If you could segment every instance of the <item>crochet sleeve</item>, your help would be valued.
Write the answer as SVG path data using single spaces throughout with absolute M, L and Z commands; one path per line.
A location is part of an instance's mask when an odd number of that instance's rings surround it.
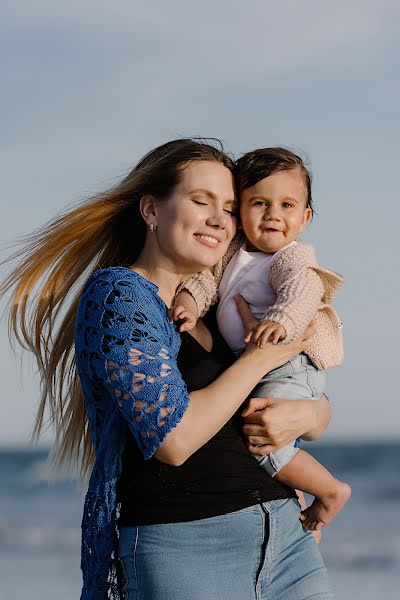
M 229 246 L 227 251 L 220 261 L 213 268 L 207 269 L 186 279 L 177 289 L 177 293 L 183 290 L 188 291 L 194 299 L 197 305 L 199 318 L 204 316 L 210 307 L 218 301 L 218 287 L 226 267 L 235 253 L 240 247 L 243 242 L 241 235 L 237 233 Z
M 267 319 L 280 324 L 286 329 L 286 335 L 282 343 L 288 343 L 301 335 L 315 316 L 320 306 L 324 291 L 324 287 L 320 277 L 314 269 L 309 267 L 305 267 L 297 272 L 295 276 L 281 286 L 277 291 L 277 298 L 275 304 L 269 308 L 263 316 L 263 319 Z
M 127 423 L 146 459 L 150 458 L 161 444 L 169 431 L 178 424 L 188 405 L 189 398 L 186 386 L 178 369 L 176 360 L 180 342 L 179 336 L 168 321 L 162 302 L 154 292 L 137 283 L 133 276 L 122 276 L 118 278 L 97 277 L 83 295 L 78 314 L 82 314 L 86 329 L 82 334 L 84 350 L 90 355 L 87 364 L 94 391 L 93 399 L 96 404 L 96 394 L 108 403 L 114 403 Z

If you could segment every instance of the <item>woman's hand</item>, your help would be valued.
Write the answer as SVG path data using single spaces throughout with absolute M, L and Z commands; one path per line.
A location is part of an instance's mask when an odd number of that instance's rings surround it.
M 300 437 L 308 440 L 317 439 L 329 424 L 331 414 L 328 401 L 324 395 L 318 400 L 289 400 L 273 398 L 251 398 L 242 414 L 244 421 L 243 429 L 250 453 L 261 455 L 265 455 L 273 452 Z M 303 335 L 302 339 L 286 344 L 276 344 L 268 343 L 265 350 L 261 350 L 252 345 L 248 346 L 246 352 L 264 352 L 268 362 L 269 370 L 283 364 L 304 350 L 310 345 L 312 337 L 315 332 L 315 324 L 311 323 Z M 258 321 L 251 312 L 248 303 L 238 294 L 235 299 L 240 316 L 242 320 L 246 337 L 257 325 Z
M 252 398 L 242 414 L 244 421 L 243 431 L 247 441 L 249 451 L 254 454 L 266 455 L 292 442 L 316 425 L 316 414 L 314 408 L 317 401 L 313 400 L 289 400 L 273 398 Z
M 277 368 L 302 352 L 311 345 L 312 337 L 315 332 L 315 324 L 311 323 L 300 338 L 287 344 L 276 344 L 268 342 L 261 348 L 251 342 L 247 345 L 246 354 L 253 354 L 259 360 L 265 360 L 265 373 Z M 251 312 L 248 304 L 239 294 L 235 298 L 239 314 L 242 320 L 246 336 L 254 329 L 258 321 Z
M 309 440 L 316 439 L 326 428 L 330 420 L 330 410 L 329 403 L 324 395 L 318 400 L 290 400 L 271 398 L 251 398 L 242 414 L 244 421 L 243 431 L 246 438 L 249 451 L 254 454 L 263 455 L 273 452 L 300 437 Z

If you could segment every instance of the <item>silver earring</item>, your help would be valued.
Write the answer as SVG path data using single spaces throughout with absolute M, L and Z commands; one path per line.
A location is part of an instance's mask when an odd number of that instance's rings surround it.
M 151 232 L 153 232 L 157 230 L 157 226 L 155 226 L 155 225 L 151 223 L 149 226 Z

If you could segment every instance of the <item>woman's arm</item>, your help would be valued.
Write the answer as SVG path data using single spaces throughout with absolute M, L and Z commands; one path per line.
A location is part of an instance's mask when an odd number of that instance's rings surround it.
M 263 350 L 251 344 L 241 357 L 210 385 L 189 395 L 189 404 L 179 423 L 169 432 L 154 455 L 161 461 L 176 466 L 180 465 L 219 431 L 222 427 L 237 410 L 263 375 L 267 372 L 283 364 L 308 345 L 310 337 L 284 345 L 267 344 Z
M 300 352 L 311 342 L 307 337 L 287 345 L 268 344 L 263 350 L 251 344 L 242 357 L 207 387 L 189 394 L 177 365 L 178 342 L 176 333 L 166 317 L 164 308 L 152 289 L 142 278 L 123 269 L 97 271 L 89 280 L 79 304 L 76 332 L 76 359 L 81 379 L 91 383 L 96 395 L 106 403 L 114 403 L 134 436 L 146 460 L 154 455 L 160 460 L 173 465 L 179 465 L 209 440 L 235 413 L 264 373 L 283 364 Z M 98 410 L 91 394 L 86 400 L 93 403 L 92 410 Z

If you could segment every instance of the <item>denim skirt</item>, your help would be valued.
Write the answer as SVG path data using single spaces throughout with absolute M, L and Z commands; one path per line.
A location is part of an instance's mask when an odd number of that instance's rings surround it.
M 266 502 L 224 515 L 195 521 L 152 525 L 128 526 L 120 528 L 119 557 L 124 578 L 123 591 L 125 600 L 332 600 L 334 595 L 329 584 L 326 570 L 318 547 L 311 533 L 304 531 L 299 520 L 300 508 L 297 500 L 292 498 Z

